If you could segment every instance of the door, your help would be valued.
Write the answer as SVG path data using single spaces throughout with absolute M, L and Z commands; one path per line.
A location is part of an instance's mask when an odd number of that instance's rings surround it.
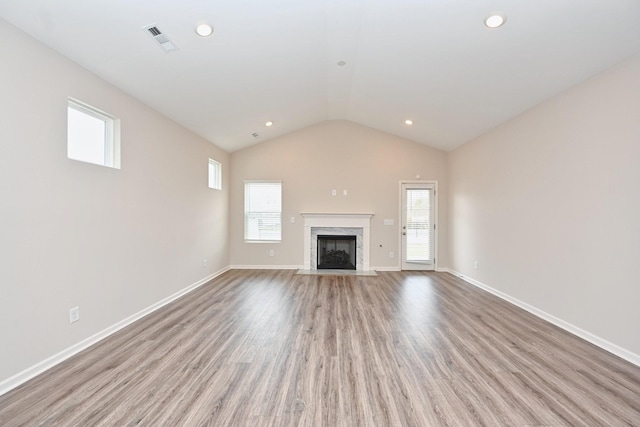
M 401 270 L 435 270 L 435 265 L 435 191 L 435 183 L 401 183 Z

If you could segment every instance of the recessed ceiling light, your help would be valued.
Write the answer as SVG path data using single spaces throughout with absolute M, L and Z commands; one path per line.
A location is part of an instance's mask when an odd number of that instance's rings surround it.
M 269 127 L 273 125 L 273 122 L 271 121 L 267 121 L 265 124 L 265 126 Z
M 206 24 L 201 24 L 196 27 L 196 33 L 201 36 L 203 37 L 207 37 L 211 35 L 213 33 L 213 29 L 210 25 Z
M 406 121 L 405 119 L 405 124 L 408 125 L 412 125 L 413 123 L 413 121 L 409 119 L 407 119 Z
M 337 64 L 338 66 L 342 66 L 341 67 L 346 65 L 346 62 L 341 60 L 342 61 L 338 61 Z
M 484 22 L 485 22 L 485 25 L 489 28 L 497 28 L 501 26 L 505 23 L 506 19 L 505 17 L 499 14 L 492 14 L 492 15 L 486 18 Z

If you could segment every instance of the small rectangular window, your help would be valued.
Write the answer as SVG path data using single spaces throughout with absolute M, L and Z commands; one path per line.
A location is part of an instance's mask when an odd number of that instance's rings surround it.
M 68 158 L 94 164 L 115 168 L 120 168 L 119 145 L 119 120 L 95 108 L 74 99 L 69 98 L 68 103 L 67 144 Z
M 222 167 L 220 163 L 212 159 L 209 159 L 208 176 L 208 184 L 209 188 L 220 190 L 222 189 Z
M 281 190 L 281 181 L 245 181 L 245 240 L 250 241 L 281 241 L 281 210 L 282 205 Z

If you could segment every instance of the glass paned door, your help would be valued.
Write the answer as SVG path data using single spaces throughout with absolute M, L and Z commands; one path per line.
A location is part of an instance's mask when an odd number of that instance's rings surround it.
M 401 231 L 402 237 L 402 270 L 433 270 L 435 266 L 435 226 L 434 219 L 435 199 L 434 184 L 413 183 L 402 183 L 402 207 L 401 205 L 402 215 Z

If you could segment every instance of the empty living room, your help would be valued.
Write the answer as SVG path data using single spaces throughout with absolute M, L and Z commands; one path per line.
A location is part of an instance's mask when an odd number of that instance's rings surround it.
M 496 1 L 492 0 L 154 1 L 0 0 L 0 187 L 0 426 L 640 426 L 640 109 L 640 2 L 633 0 Z

